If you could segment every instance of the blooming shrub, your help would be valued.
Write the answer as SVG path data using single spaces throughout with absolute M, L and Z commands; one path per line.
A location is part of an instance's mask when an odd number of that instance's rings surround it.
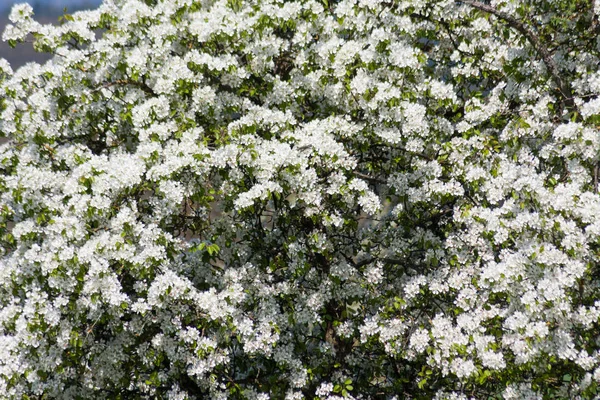
M 600 382 L 600 197 L 598 193 L 600 101 L 600 8 L 588 0 L 434 0 L 298 0 L 106 0 L 98 9 L 65 16 L 60 26 L 39 25 L 28 5 L 14 6 L 3 38 L 14 45 L 31 37 L 37 50 L 54 54 L 45 65 L 29 64 L 14 71 L 4 59 L 0 63 L 0 178 L 0 394 L 3 398 L 118 399 L 157 398 L 273 399 L 468 398 L 594 398 Z

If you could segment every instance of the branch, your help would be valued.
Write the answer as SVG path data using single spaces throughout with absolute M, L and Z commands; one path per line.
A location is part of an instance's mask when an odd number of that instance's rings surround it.
M 571 94 L 572 92 L 570 85 L 562 79 L 559 68 L 546 47 L 542 43 L 538 35 L 526 27 L 524 23 L 511 15 L 479 1 L 469 0 L 462 0 L 458 1 L 481 11 L 491 14 L 504 21 L 510 26 L 522 34 L 529 42 L 537 53 L 542 59 L 553 80 L 559 91 L 563 96 L 568 109 L 577 112 L 577 108 Z
M 99 87 L 94 90 L 95 91 L 117 85 L 120 86 L 130 85 L 139 87 L 140 89 L 149 94 L 154 95 L 155 95 L 154 91 L 146 84 L 142 82 L 132 81 L 130 80 L 121 79 L 111 82 L 107 82 L 103 84 Z
M 354 262 L 354 267 L 359 268 L 367 265 L 373 262 L 377 261 L 381 261 L 388 264 L 397 265 L 405 265 L 407 261 L 399 260 L 395 259 L 385 258 L 370 257 L 359 262 Z
M 599 166 L 597 163 L 594 168 L 594 193 L 598 193 L 598 184 Z
M 414 13 L 410 16 L 416 18 L 423 20 L 434 23 L 439 23 L 445 30 L 455 50 L 463 54 L 473 55 L 469 53 L 459 49 L 459 46 L 452 36 L 452 32 L 449 24 L 442 18 L 440 21 L 431 19 L 429 16 L 418 13 Z
M 365 180 L 374 184 L 387 184 L 387 181 L 385 181 L 381 179 L 357 172 L 356 171 L 352 173 L 357 177 Z

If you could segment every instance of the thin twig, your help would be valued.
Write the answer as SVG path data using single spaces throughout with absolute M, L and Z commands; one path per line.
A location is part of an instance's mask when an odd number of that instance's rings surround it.
M 153 90 L 146 83 L 122 79 L 120 79 L 110 82 L 106 82 L 99 87 L 93 91 L 97 91 L 103 88 L 108 88 L 116 85 L 121 86 L 130 85 L 139 87 L 140 89 L 149 94 L 155 95 L 153 94 L 155 94 Z
M 599 167 L 597 163 L 594 168 L 594 193 L 598 193 L 598 179 Z
M 387 181 L 385 181 L 381 179 L 357 172 L 356 171 L 352 173 L 357 177 L 363 179 L 372 183 L 379 184 L 387 184 Z

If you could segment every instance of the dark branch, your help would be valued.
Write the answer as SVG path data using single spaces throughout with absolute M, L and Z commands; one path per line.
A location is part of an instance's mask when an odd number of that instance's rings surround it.
M 370 257 L 359 262 L 354 263 L 354 267 L 359 268 L 367 265 L 373 262 L 377 261 L 381 261 L 388 264 L 397 265 L 405 265 L 407 261 L 399 260 L 395 259 L 385 258 Z
M 357 173 L 356 171 L 352 173 L 357 177 L 365 180 L 371 183 L 376 184 L 387 184 L 387 181 L 358 172 Z
M 94 91 L 96 91 L 103 88 L 107 88 L 113 86 L 124 86 L 128 85 L 135 86 L 139 88 L 148 94 L 155 95 L 154 91 L 146 84 L 142 82 L 128 80 L 122 79 L 110 82 L 107 82 L 103 84 Z

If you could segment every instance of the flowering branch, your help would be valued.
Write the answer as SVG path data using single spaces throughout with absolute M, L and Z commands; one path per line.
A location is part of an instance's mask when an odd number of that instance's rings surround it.
M 526 38 L 543 61 L 555 84 L 558 90 L 562 95 L 569 110 L 573 111 L 577 111 L 577 107 L 572 97 L 573 92 L 568 82 L 561 77 L 561 71 L 548 50 L 537 35 L 522 22 L 508 13 L 497 9 L 490 5 L 474 0 L 461 0 L 458 2 L 466 4 L 474 8 L 485 12 L 491 14 L 504 21 L 511 27 L 518 31 Z

